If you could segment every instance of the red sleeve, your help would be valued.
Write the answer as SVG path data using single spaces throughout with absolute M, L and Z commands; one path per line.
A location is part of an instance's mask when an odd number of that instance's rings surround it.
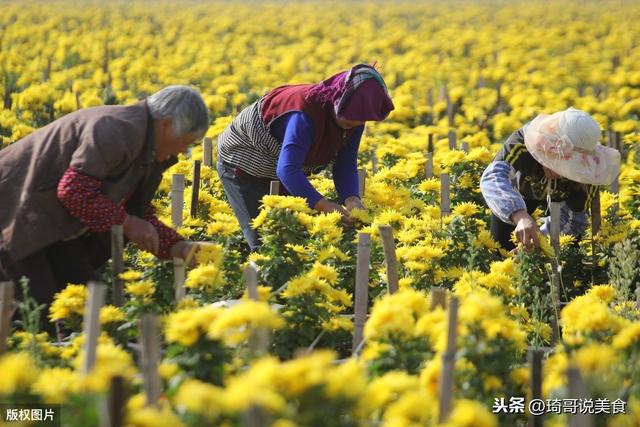
M 124 207 L 115 203 L 101 192 L 101 180 L 97 178 L 83 174 L 74 168 L 69 168 L 64 174 L 57 187 L 57 197 L 69 212 L 73 216 L 95 233 L 109 232 L 112 225 L 123 224 L 126 214 Z
M 159 252 L 155 255 L 159 258 L 164 260 L 172 258 L 170 253 L 171 249 L 177 242 L 185 240 L 182 236 L 173 229 L 167 226 L 158 219 L 155 215 L 155 208 L 150 207 L 143 219 L 151 223 L 158 233 L 159 239 Z

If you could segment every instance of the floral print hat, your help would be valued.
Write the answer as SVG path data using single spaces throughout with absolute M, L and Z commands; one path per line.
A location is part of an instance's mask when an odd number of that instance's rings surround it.
M 611 183 L 619 173 L 620 167 L 620 154 L 617 150 L 604 146 L 599 143 L 601 133 L 599 124 L 586 112 L 571 107 L 566 110 L 552 114 L 541 114 L 524 126 L 524 138 L 526 147 L 530 154 L 541 164 L 556 173 L 570 180 L 585 184 L 598 185 L 606 185 Z

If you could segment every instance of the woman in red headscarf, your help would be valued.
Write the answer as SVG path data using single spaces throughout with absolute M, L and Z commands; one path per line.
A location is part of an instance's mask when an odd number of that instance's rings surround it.
M 289 194 L 305 198 L 309 206 L 321 212 L 340 212 L 346 220 L 350 209 L 362 207 L 358 190 L 357 153 L 365 122 L 384 120 L 394 108 L 383 79 L 374 67 L 359 63 L 347 71 L 343 71 L 317 84 L 286 85 L 274 89 L 241 112 L 218 138 L 218 171 L 224 190 L 252 250 L 259 246 L 258 236 L 251 226 L 251 220 L 257 216 L 261 198 L 269 192 L 270 181 L 279 179 Z M 339 203 L 326 200 L 310 183 L 307 176 L 324 169 L 332 163 L 333 180 L 339 197 Z

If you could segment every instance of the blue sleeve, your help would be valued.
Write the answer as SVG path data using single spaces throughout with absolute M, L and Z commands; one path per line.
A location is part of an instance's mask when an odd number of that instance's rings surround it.
M 316 191 L 302 171 L 302 165 L 313 140 L 313 124 L 306 114 L 301 112 L 292 112 L 276 120 L 272 126 L 272 132 L 274 136 L 282 141 L 282 149 L 279 156 L 276 171 L 278 177 L 284 186 L 291 195 L 306 198 L 308 204 L 312 209 L 323 196 Z
M 571 210 L 567 203 L 563 202 L 561 206 L 560 215 L 560 233 L 577 237 L 579 237 L 586 231 L 588 224 L 588 217 L 586 212 L 578 212 Z M 541 232 L 548 236 L 550 229 L 551 218 L 549 216 L 543 218 L 543 224 L 541 228 Z
M 335 187 L 341 203 L 344 203 L 345 199 L 352 196 L 360 197 L 357 168 L 357 156 L 360 142 L 365 125 L 357 127 L 343 148 L 339 152 L 336 157 L 333 168 L 333 178 Z
M 480 185 L 481 192 L 490 210 L 502 221 L 509 224 L 513 224 L 511 220 L 511 215 L 518 210 L 527 210 L 526 205 L 522 196 L 513 186 L 510 179 L 511 175 L 516 173 L 512 165 L 503 161 L 493 161 L 485 170 L 481 178 Z

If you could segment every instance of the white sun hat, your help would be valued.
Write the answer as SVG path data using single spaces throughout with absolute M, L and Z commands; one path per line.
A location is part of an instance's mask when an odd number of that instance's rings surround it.
M 539 115 L 524 127 L 524 137 L 526 148 L 536 161 L 563 177 L 583 184 L 600 185 L 606 185 L 611 183 L 619 173 L 620 167 L 620 153 L 616 150 L 599 144 L 600 134 L 600 128 L 597 122 L 585 112 L 572 107 L 566 110 L 551 115 L 543 114 Z

